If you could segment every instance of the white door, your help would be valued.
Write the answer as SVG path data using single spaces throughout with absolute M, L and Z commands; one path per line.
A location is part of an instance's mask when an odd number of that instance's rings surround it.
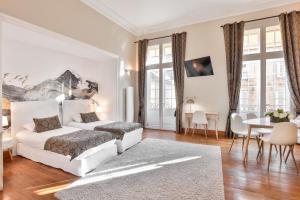
M 160 40 L 155 43 L 149 45 L 148 50 L 147 56 L 146 79 L 146 125 L 145 123 L 146 128 L 158 129 L 165 130 L 175 130 L 175 117 L 174 115 L 176 107 L 176 103 L 174 81 L 174 77 L 172 63 L 171 44 L 169 40 Z

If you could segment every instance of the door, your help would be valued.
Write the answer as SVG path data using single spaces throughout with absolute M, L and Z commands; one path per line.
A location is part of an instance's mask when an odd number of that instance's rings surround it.
M 158 129 L 165 130 L 175 130 L 176 126 L 174 113 L 176 108 L 176 103 L 174 81 L 174 77 L 172 63 L 171 45 L 170 41 L 160 40 L 161 41 L 156 41 L 157 43 L 149 45 L 147 53 L 146 81 L 146 122 L 145 124 L 146 128 Z

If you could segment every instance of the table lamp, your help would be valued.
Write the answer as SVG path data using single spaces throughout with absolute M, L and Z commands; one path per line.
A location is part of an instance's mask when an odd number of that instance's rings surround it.
M 196 103 L 195 102 L 193 99 L 189 98 L 188 100 L 187 98 L 186 104 L 189 104 L 190 108 L 190 114 L 192 112 L 191 109 L 192 104 Z

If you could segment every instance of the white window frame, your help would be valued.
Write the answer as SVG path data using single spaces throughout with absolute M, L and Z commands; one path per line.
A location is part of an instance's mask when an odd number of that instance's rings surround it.
M 147 75 L 147 70 L 158 69 L 159 69 L 159 83 L 162 83 L 163 75 L 163 69 L 169 68 L 173 68 L 173 62 L 171 62 L 163 63 L 163 44 L 167 43 L 171 43 L 172 45 L 172 41 L 171 38 L 162 38 L 164 39 L 153 40 L 149 41 L 148 46 L 157 45 L 159 45 L 159 62 L 158 64 L 146 65 L 145 69 Z M 145 97 L 145 123 L 146 121 L 145 126 L 147 128 L 155 128 L 150 126 L 148 124 L 147 114 L 146 113 L 148 109 L 147 108 L 148 103 L 147 100 L 148 98 L 146 94 Z M 160 88 L 159 95 L 159 105 L 163 104 L 163 90 L 164 89 Z M 164 127 L 163 126 L 163 121 L 164 120 L 160 119 L 160 128 Z M 145 76 L 146 86 L 146 91 L 148 91 L 147 80 L 147 76 Z M 160 109 L 159 116 L 163 116 L 163 110 L 161 109 Z M 148 50 L 147 53 L 148 55 Z
M 260 67 L 260 109 L 259 111 L 261 116 L 264 116 L 266 109 L 267 105 L 266 104 L 266 60 L 271 59 L 285 58 L 284 57 L 283 51 L 266 52 L 266 28 L 270 26 L 273 26 L 281 24 L 280 23 L 278 18 L 270 18 L 272 19 L 268 19 L 254 22 L 246 23 L 244 29 L 244 31 L 260 28 L 260 53 L 248 54 L 244 54 L 243 57 L 243 62 L 246 61 L 250 61 L 259 60 L 261 64 Z M 291 102 L 290 104 L 291 106 L 290 111 L 293 111 L 293 107 Z

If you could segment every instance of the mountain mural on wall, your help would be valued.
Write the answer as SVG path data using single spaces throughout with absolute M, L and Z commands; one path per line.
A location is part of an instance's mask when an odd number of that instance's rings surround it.
M 29 85 L 27 84 L 29 77 L 28 75 L 24 76 L 20 75 L 13 75 L 9 73 L 5 73 L 3 79 L 2 92 L 3 96 L 6 100 L 10 102 L 21 101 L 38 101 L 43 100 L 54 99 L 63 94 L 65 94 L 65 99 L 89 99 L 93 96 L 98 93 L 98 83 L 88 80 L 83 80 L 77 73 L 67 70 L 58 77 L 53 79 L 48 79 L 36 85 Z

